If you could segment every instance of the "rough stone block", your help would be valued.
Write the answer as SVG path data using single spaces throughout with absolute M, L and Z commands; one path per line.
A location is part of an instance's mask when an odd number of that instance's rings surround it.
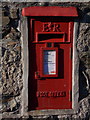
M 11 8 L 10 11 L 10 17 L 14 19 L 17 18 L 17 8 Z
M 2 17 L 2 26 L 6 26 L 10 21 L 9 17 L 3 16 Z

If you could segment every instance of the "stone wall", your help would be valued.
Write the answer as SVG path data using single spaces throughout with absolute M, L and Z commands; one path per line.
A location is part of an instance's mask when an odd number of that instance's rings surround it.
M 0 91 L 2 91 L 2 108 L 0 110 L 1 112 L 5 112 L 18 113 L 20 109 L 20 104 L 21 96 L 20 98 L 22 87 L 23 87 L 22 78 L 22 71 L 21 54 L 21 43 L 20 39 L 21 35 L 20 30 L 19 32 L 17 28 L 18 26 L 18 19 L 17 8 L 10 8 L 6 5 L 3 5 L 2 12 L 2 30 L 1 35 L 2 33 L 2 39 L 1 37 L 0 43 L 2 44 L 2 48 L 1 61 L 1 65 L 2 69 L 1 70 L 1 74 L 2 78 L 0 82 L 1 83 L 0 87 Z
M 79 69 L 79 113 L 74 115 L 65 115 L 51 116 L 41 117 L 40 119 L 42 118 L 46 120 L 61 120 L 63 119 L 68 120 L 75 119 L 79 120 L 79 119 L 83 120 L 84 119 L 89 120 L 90 116 L 90 3 L 69 3 L 71 2 L 66 3 L 48 2 L 44 3 L 34 2 L 28 3 L 30 2 L 19 3 L 11 2 L 13 3 L 6 2 L 8 3 L 2 2 L 0 5 L 0 6 L 2 9 L 2 23 L 0 26 L 0 47 L 1 53 L 0 58 L 1 56 L 0 63 L 0 71 L 1 69 L 0 76 L 0 103 L 0 112 L 2 113 L 2 117 L 4 118 L 9 115 L 15 116 L 17 119 L 18 114 L 21 114 L 21 107 L 22 109 L 21 102 L 21 95 L 23 87 L 23 81 L 22 76 L 23 72 L 22 65 L 23 65 L 22 60 L 22 56 L 21 54 L 23 49 L 21 45 L 21 38 L 22 34 L 19 28 L 20 22 L 22 22 L 23 19 L 22 18 L 21 11 L 23 7 L 32 6 L 74 6 L 78 8 L 79 18 L 79 24 L 77 44 L 77 49 L 80 62 Z M 28 118 L 31 120 L 32 118 L 33 117 Z M 33 119 L 35 119 L 37 120 L 37 117 Z

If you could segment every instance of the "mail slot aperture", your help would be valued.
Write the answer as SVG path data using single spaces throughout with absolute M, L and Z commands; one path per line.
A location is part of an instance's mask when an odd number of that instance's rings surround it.
M 39 33 L 37 31 L 36 36 L 36 42 L 42 42 L 40 43 L 45 42 L 43 43 L 48 42 L 54 42 L 52 43 L 58 42 L 58 43 L 62 42 L 66 42 L 65 39 L 65 33 L 59 32 L 51 32 L 49 33 L 45 32 L 41 33 L 43 32 Z

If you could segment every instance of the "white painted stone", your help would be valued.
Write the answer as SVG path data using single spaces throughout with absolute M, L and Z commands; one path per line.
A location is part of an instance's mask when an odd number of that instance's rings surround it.
M 74 23 L 74 27 L 73 38 L 73 65 L 72 69 L 73 67 L 72 74 L 72 102 L 73 108 L 77 113 L 78 109 L 78 105 L 79 93 L 79 60 L 77 52 L 76 45 L 78 33 L 78 28 L 79 24 L 78 26 L 78 20 L 76 19 Z
M 25 16 L 22 23 L 21 22 L 20 30 L 22 34 L 21 40 L 22 44 L 22 56 L 23 70 L 23 87 L 22 94 L 21 98 L 22 96 L 22 101 L 21 106 L 22 104 L 21 114 L 22 116 L 26 116 L 24 115 L 27 114 L 28 106 L 28 68 L 29 70 L 28 65 L 28 24 L 27 19 Z

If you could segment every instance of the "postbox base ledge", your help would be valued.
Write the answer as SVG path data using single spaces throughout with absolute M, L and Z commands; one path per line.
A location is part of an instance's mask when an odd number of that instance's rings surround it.
M 58 109 L 48 109 L 44 110 L 33 110 L 28 112 L 28 115 L 30 115 L 34 117 L 37 116 L 44 116 L 55 115 L 59 116 L 57 115 L 65 115 L 69 114 L 67 115 L 73 114 L 77 114 L 78 112 L 78 110 L 70 109 L 62 109 L 64 110 Z

